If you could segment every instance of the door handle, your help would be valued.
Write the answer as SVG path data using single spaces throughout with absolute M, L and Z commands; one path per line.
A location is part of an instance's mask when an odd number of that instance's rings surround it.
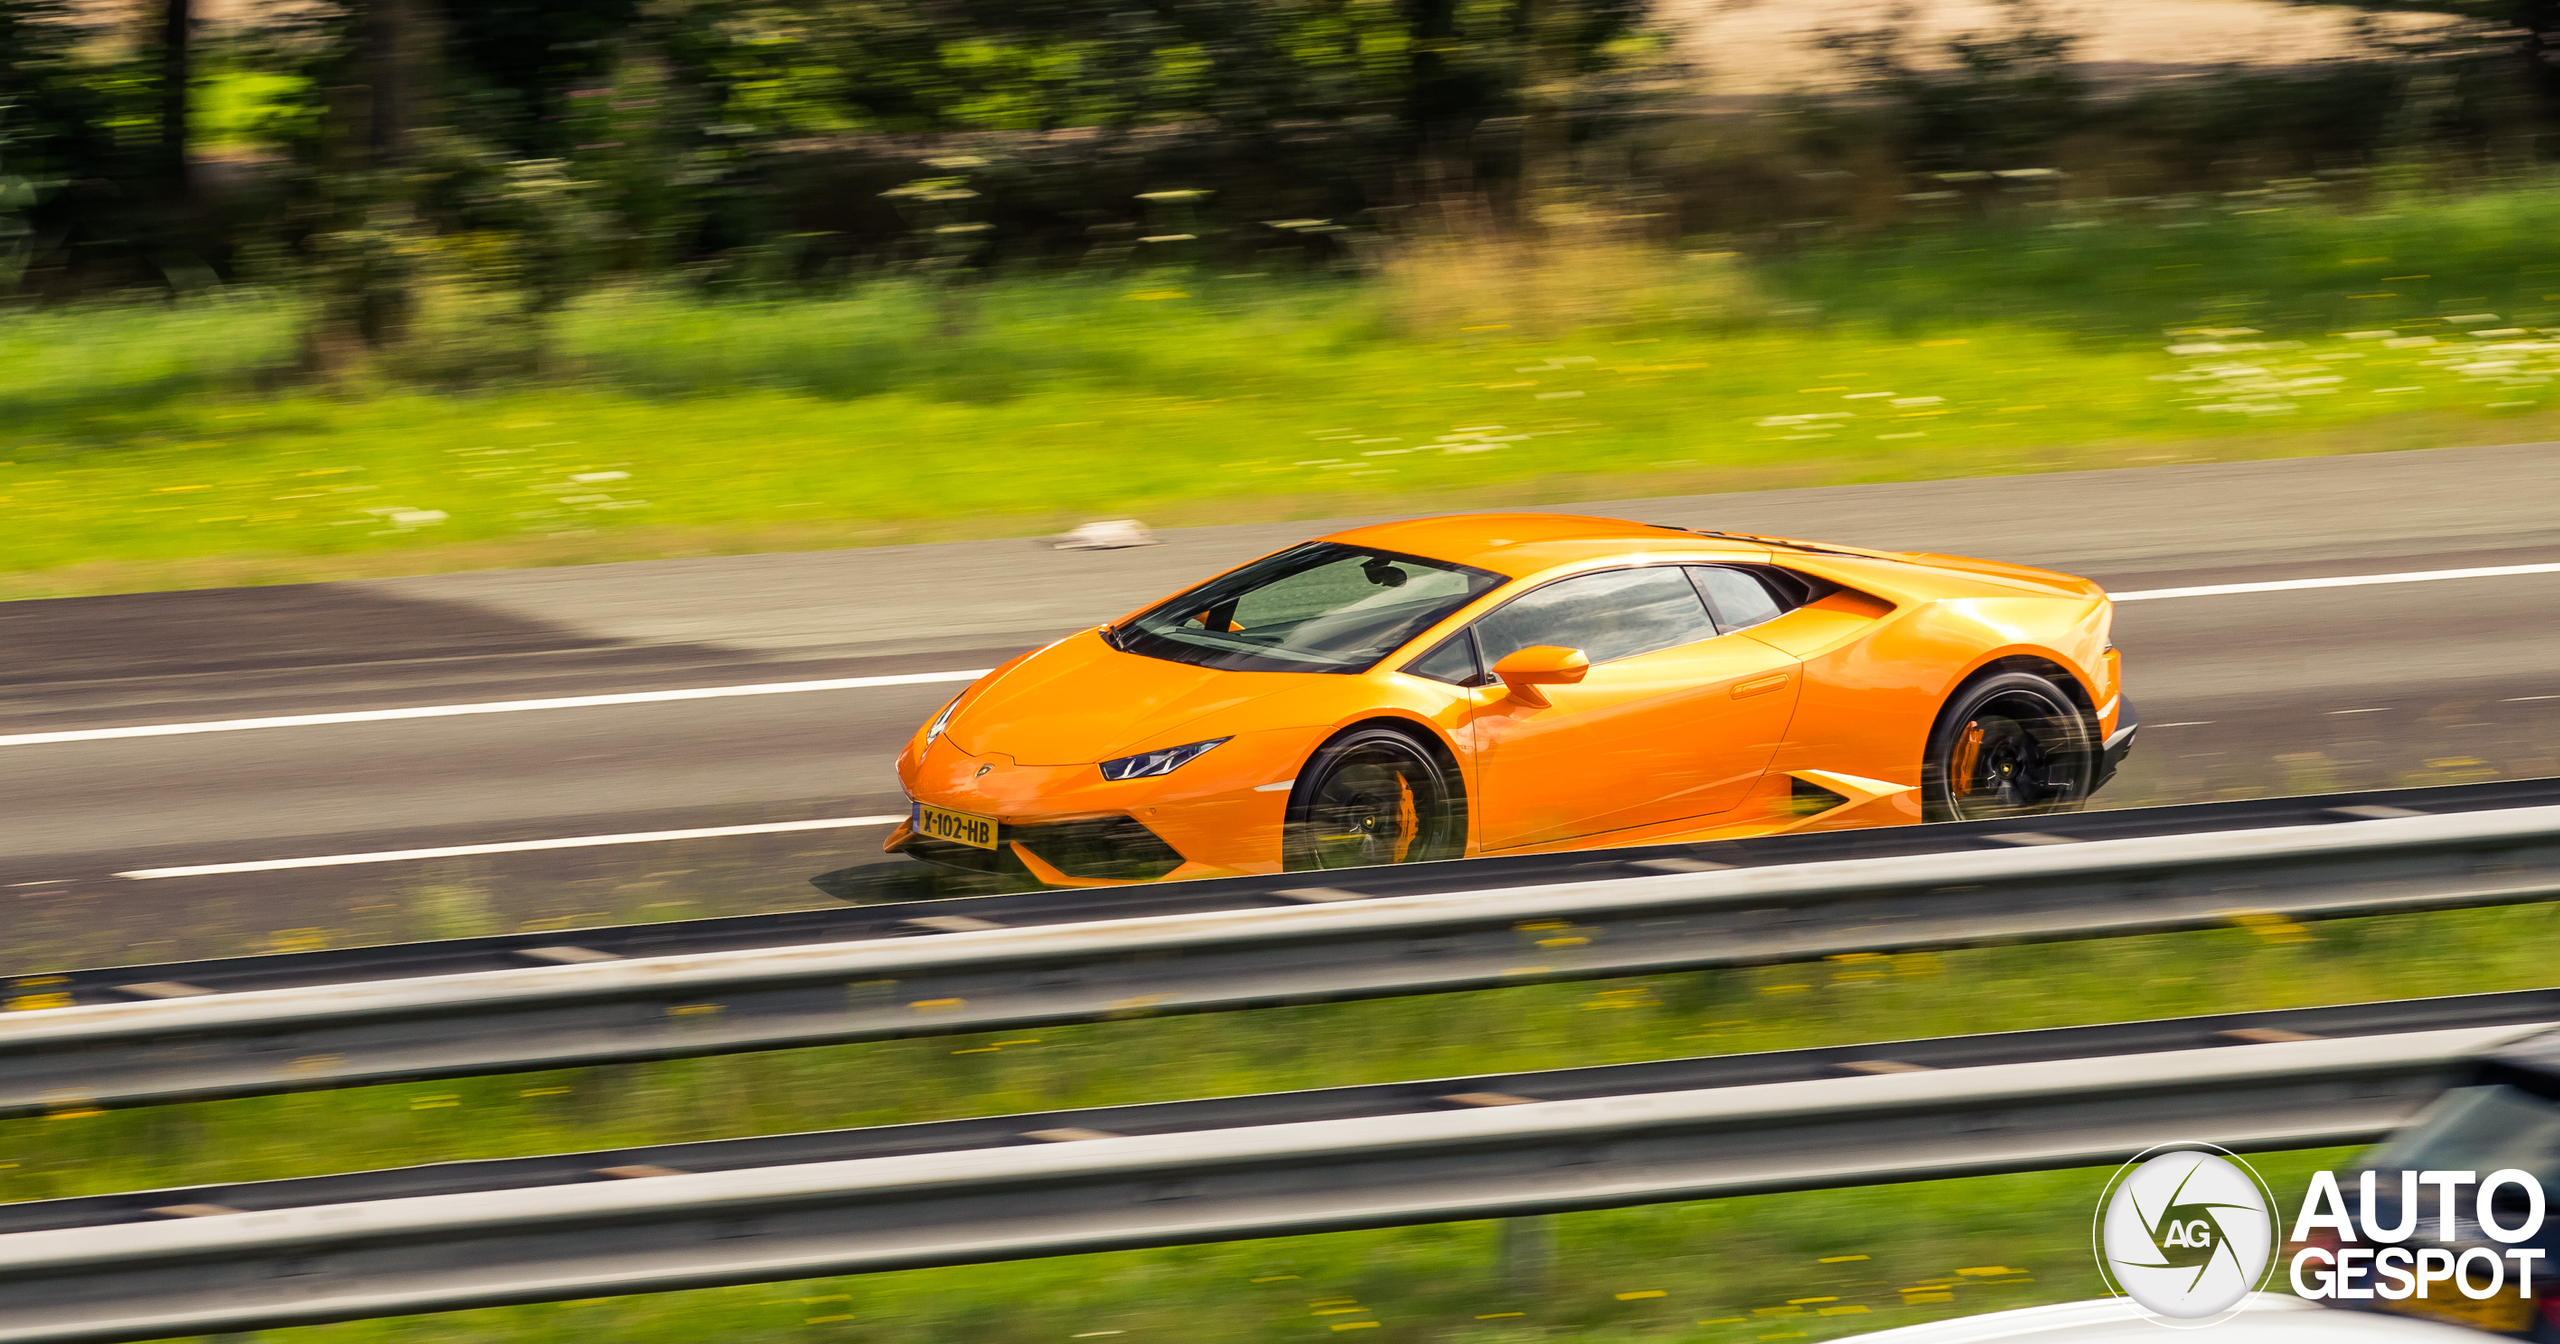
M 1781 689 L 1789 683 L 1791 674 L 1783 672 L 1742 682 L 1735 685 L 1731 692 L 1732 698 L 1739 699 Z

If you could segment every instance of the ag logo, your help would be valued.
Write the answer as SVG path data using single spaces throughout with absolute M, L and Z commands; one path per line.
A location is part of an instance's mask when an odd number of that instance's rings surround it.
M 2160 1325 L 2208 1326 L 2231 1313 L 2269 1273 L 2273 1240 L 2272 1199 L 2256 1173 L 2224 1150 L 2206 1144 L 2177 1143 L 2148 1150 L 2120 1169 L 2101 1201 L 2094 1235 L 2101 1270 L 2110 1286 L 2131 1299 Z

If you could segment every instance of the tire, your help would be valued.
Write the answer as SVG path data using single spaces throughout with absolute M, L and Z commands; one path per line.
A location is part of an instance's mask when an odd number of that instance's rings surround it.
M 1382 727 L 1352 729 L 1321 747 L 1301 770 L 1292 793 L 1283 834 L 1283 868 L 1295 871 L 1413 862 L 1459 857 L 1465 846 L 1466 816 L 1462 785 L 1436 753 L 1405 731 Z
M 2096 787 L 2100 752 L 2095 727 L 2073 699 L 2051 679 L 2032 673 L 2008 672 L 1982 678 L 1961 688 L 1941 714 L 1928 744 L 1921 781 L 1925 821 L 1975 820 L 2036 815 L 2080 810 Z

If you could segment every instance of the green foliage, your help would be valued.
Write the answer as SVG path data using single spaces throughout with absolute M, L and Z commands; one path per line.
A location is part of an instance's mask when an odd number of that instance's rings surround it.
M 324 289 L 344 272 L 345 235 L 372 205 L 409 206 L 429 230 L 449 227 L 432 201 L 401 196 L 401 180 L 354 180 L 426 157 L 405 143 L 415 127 L 506 161 L 562 160 L 571 179 L 601 184 L 581 198 L 610 218 L 588 233 L 597 266 L 644 270 L 816 232 L 789 215 L 805 206 L 794 178 L 814 146 L 882 135 L 1101 133 L 1103 146 L 1145 127 L 1177 127 L 1193 158 L 1232 159 L 1273 181 L 1335 195 L 1388 177 L 1424 138 L 1518 112 L 1532 44 L 1524 18 L 1534 3 L 1566 17 L 1543 37 L 1571 71 L 1601 70 L 1628 58 L 1639 0 L 1303 0 L 1044 0 L 1030 4 L 904 0 L 505 0 L 436 9 L 433 25 L 398 19 L 419 0 L 362 0 L 347 5 L 254 8 L 200 53 L 196 148 L 286 152 L 296 170 L 252 189 L 282 197 L 216 218 L 182 219 L 154 196 L 142 210 L 102 205 L 113 192 L 69 204 L 118 240 L 67 257 L 66 285 L 125 282 L 142 252 L 192 229 L 214 255 L 283 243 Z M 159 68 L 150 51 L 119 40 L 82 47 L 70 0 L 0 0 L 0 65 L 7 66 L 23 171 L 139 183 L 157 162 Z M 1074 214 L 1126 219 L 1129 189 L 1089 155 Z M 432 32 L 433 48 L 387 34 Z M 258 236 L 282 219 L 282 238 Z
M 484 156 L 458 155 L 447 163 L 451 176 L 439 185 L 439 195 L 450 205 L 447 228 L 439 240 L 440 251 L 460 261 L 466 278 L 485 291 L 514 298 L 527 320 L 543 320 L 582 292 L 600 267 L 609 222 L 592 203 L 596 184 L 574 179 L 565 160 L 541 159 L 494 162 Z
M 218 63 L 207 71 L 196 91 L 192 122 L 198 153 L 253 153 L 269 145 L 311 135 L 311 127 L 290 125 L 288 118 L 313 114 L 311 83 L 306 76 L 259 70 Z
M 2031 0 L 2003 0 L 2001 31 L 1958 35 L 1926 61 L 1912 51 L 1908 13 L 1823 40 L 1874 103 L 1806 107 L 1788 144 L 1720 122 L 1640 116 L 1680 81 L 1641 0 L 525 0 L 443 6 L 432 49 L 389 42 L 382 21 L 426 0 L 253 8 L 199 54 L 198 146 L 288 155 L 292 171 L 226 169 L 218 211 L 177 210 L 156 187 L 158 67 L 144 43 L 79 40 L 70 0 L 0 0 L 0 60 L 9 70 L 16 173 L 77 183 L 25 213 L 48 245 L 39 285 L 57 294 L 150 281 L 169 267 L 243 274 L 249 258 L 271 258 L 329 292 L 375 206 L 405 208 L 428 238 L 484 231 L 436 193 L 453 145 L 490 164 L 557 160 L 588 217 L 524 242 L 525 308 L 548 311 L 577 289 L 541 277 L 676 268 L 725 293 L 774 284 L 830 284 L 899 259 L 916 241 L 879 194 L 953 152 L 989 158 L 968 265 L 1113 254 L 1142 213 L 1132 198 L 1173 187 L 1215 191 L 1196 219 L 1200 255 L 1237 260 L 1279 244 L 1342 261 L 1342 242 L 1309 230 L 1275 238 L 1267 220 L 1308 220 L 1331 230 L 1372 226 L 1436 192 L 1480 193 L 1539 218 L 1565 206 L 1577 173 L 1623 172 L 1632 191 L 1660 174 L 1671 208 L 1693 229 L 1752 229 L 1850 214 L 1864 226 L 1912 212 L 1907 174 L 2050 168 L 2066 148 L 2104 141 L 2138 192 L 2224 184 L 2278 158 L 2300 170 L 2522 162 L 2535 153 L 2537 81 L 2504 31 L 2476 23 L 2418 43 L 2372 36 L 2365 57 L 2304 71 L 2218 77 L 2099 106 L 2072 65 L 2079 33 Z M 346 329 L 344 296 L 317 305 L 318 320 Z M 365 87 L 411 90 L 369 115 Z M 415 323 L 373 322 L 393 343 Z M 485 259 L 477 238 L 445 250 Z
M 2193 179 L 2209 175 L 2214 162 L 2238 146 L 2273 143 L 2294 172 L 2350 170 L 2369 164 L 2395 131 L 2395 113 L 2407 72 L 2383 61 L 2334 62 L 2304 71 L 2251 73 L 2143 92 L 2130 101 L 2119 124 L 2128 134 L 2156 145 L 2179 176 Z

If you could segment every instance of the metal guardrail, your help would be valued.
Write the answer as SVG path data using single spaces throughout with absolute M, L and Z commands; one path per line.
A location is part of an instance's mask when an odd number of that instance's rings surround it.
M 0 1014 L 0 1114 L 177 1100 L 1071 1022 L 1816 959 L 1836 955 L 2055 940 L 2560 899 L 2560 806 L 2303 827 L 2047 845 L 1362 900 L 1306 893 L 1311 904 L 785 948 L 610 961 Z
M 0 1235 L 163 1220 L 168 1209 L 268 1211 L 316 1205 L 585 1183 L 632 1171 L 711 1172 L 1004 1146 L 1062 1134 L 1148 1135 L 1425 1112 L 1487 1102 L 1577 1100 L 1869 1075 L 2223 1048 L 2273 1041 L 2358 1037 L 2560 1021 L 2560 987 L 2134 1021 L 1325 1088 L 641 1146 L 623 1149 L 447 1162 L 392 1169 L 0 1203 Z
M 2474 1056 L 2545 1028 L 2542 1023 L 1870 1075 L 1050 1143 L 350 1203 L 0 1235 L 0 1344 L 93 1344 L 466 1308 L 1026 1257 L 2085 1165 L 2118 1160 L 2168 1137 L 2210 1140 L 2240 1150 L 2369 1141 L 2404 1121 Z

